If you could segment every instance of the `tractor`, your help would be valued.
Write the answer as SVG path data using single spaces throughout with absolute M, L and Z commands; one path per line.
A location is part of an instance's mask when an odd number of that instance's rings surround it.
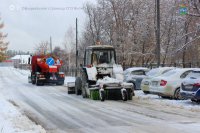
M 130 83 L 123 82 L 124 79 L 123 74 L 123 69 L 121 65 L 117 65 L 116 62 L 116 53 L 114 47 L 110 45 L 92 45 L 94 46 L 89 46 L 85 49 L 84 60 L 84 65 L 80 64 L 81 69 L 80 76 L 76 77 L 74 91 L 76 95 L 82 95 L 83 98 L 90 98 L 94 100 L 99 100 L 104 101 L 105 99 L 120 100 L 126 101 L 128 100 L 132 100 L 132 96 L 134 95 L 133 87 L 134 86 Z M 70 88 L 69 91 L 71 91 Z

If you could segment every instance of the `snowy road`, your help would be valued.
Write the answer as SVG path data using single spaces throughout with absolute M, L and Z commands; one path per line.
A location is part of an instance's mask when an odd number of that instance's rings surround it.
M 192 133 L 196 133 L 200 131 L 200 110 L 195 110 L 193 111 L 182 108 L 160 105 L 150 101 L 148 102 L 135 98 L 131 101 L 126 102 L 118 101 L 107 101 L 103 102 L 84 99 L 80 96 L 70 95 L 67 94 L 67 88 L 63 86 L 37 86 L 27 83 L 27 72 L 23 71 L 20 71 L 10 67 L 0 67 L 0 90 L 8 100 L 11 100 L 15 102 L 20 110 L 26 114 L 31 120 L 45 128 L 47 132 L 51 132 L 88 133 L 150 133 Z

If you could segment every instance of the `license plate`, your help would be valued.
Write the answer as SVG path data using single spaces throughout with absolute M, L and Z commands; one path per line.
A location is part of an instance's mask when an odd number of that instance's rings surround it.
M 194 87 L 192 86 L 185 86 L 186 89 L 192 89 Z
M 55 77 L 50 77 L 50 80 L 57 80 L 57 78 Z
M 146 81 L 145 80 L 144 85 L 149 85 L 149 83 L 150 82 Z
M 153 81 L 152 84 L 152 86 L 157 86 L 158 85 L 158 81 Z

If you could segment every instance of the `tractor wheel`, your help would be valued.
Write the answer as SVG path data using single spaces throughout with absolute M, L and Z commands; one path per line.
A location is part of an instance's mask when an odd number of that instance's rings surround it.
M 82 97 L 85 98 L 87 97 L 87 91 L 86 93 L 87 85 L 87 77 L 85 72 L 83 72 L 82 75 Z
M 104 90 L 100 91 L 102 90 L 99 90 L 99 96 L 101 101 L 105 101 L 105 91 Z
M 128 91 L 127 93 L 128 99 L 127 97 L 128 100 L 132 100 L 132 97 L 135 96 L 134 92 L 132 92 Z
M 132 90 L 132 91 L 136 90 L 136 87 L 134 82 L 130 81 L 126 82 L 129 83 L 131 83 L 133 85 Z
M 81 95 L 81 92 L 82 82 L 80 77 L 77 77 L 75 83 L 75 94 L 77 95 Z
M 123 101 L 127 101 L 128 97 L 127 92 L 128 91 L 124 90 L 122 92 L 122 99 Z

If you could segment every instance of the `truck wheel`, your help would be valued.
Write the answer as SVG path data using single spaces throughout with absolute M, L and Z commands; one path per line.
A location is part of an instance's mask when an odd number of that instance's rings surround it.
M 123 90 L 122 95 L 122 99 L 123 101 L 127 101 L 127 95 L 128 97 L 127 92 L 126 90 Z
M 31 80 L 32 84 L 35 84 L 36 82 L 36 78 L 34 81 L 33 78 L 33 74 L 31 72 Z
M 105 92 L 101 90 L 99 90 L 99 96 L 101 101 L 104 101 L 105 99 Z
M 85 98 L 87 97 L 86 87 L 87 83 L 87 80 L 86 73 L 83 73 L 82 76 L 82 97 Z
M 32 80 L 32 84 L 35 84 L 36 83 L 35 80 Z
M 80 77 L 77 77 L 75 83 L 75 94 L 77 95 L 81 95 L 81 90 L 82 82 Z
M 37 77 L 36 78 L 36 79 L 35 83 L 38 87 L 40 84 Z

